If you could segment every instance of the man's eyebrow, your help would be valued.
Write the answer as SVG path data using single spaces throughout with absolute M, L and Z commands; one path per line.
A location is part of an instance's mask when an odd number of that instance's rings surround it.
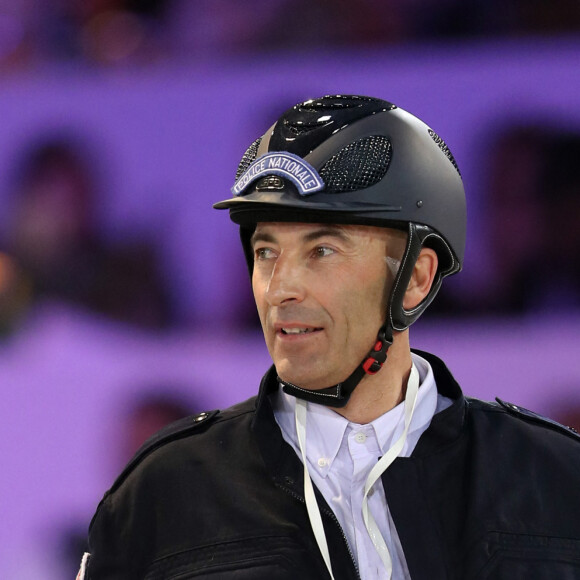
M 262 242 L 273 243 L 275 242 L 275 237 L 267 232 L 254 232 L 250 240 L 250 244 L 252 248 L 258 241 Z
M 307 242 L 311 242 L 323 237 L 334 237 L 339 239 L 343 241 L 348 241 L 349 237 L 342 228 L 338 227 L 326 226 L 322 227 L 309 233 L 303 237 L 303 240 Z
M 302 241 L 307 242 L 311 242 L 323 237 L 334 237 L 347 242 L 349 238 L 345 231 L 340 227 L 336 226 L 323 226 L 306 234 L 302 237 Z M 250 240 L 250 243 L 252 247 L 258 242 L 275 243 L 277 238 L 272 234 L 268 232 L 258 231 L 253 234 Z

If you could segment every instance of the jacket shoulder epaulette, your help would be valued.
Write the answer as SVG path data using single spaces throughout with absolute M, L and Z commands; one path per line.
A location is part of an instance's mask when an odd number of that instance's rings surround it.
M 504 401 L 500 398 L 496 398 L 497 404 L 510 414 L 521 419 L 531 423 L 537 424 L 562 433 L 580 442 L 580 435 L 574 428 L 566 426 L 544 416 L 538 414 L 518 405 Z
M 183 418 L 167 425 L 152 436 L 141 446 L 119 475 L 108 493 L 111 493 L 118 488 L 131 472 L 149 455 L 154 451 L 171 442 L 194 434 L 203 431 L 213 423 L 220 413 L 219 409 L 207 412 L 203 412 Z

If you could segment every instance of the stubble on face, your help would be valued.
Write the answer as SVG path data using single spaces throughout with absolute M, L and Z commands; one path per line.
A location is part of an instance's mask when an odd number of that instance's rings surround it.
M 255 260 L 253 280 L 254 293 L 268 349 L 280 376 L 285 380 L 307 389 L 322 389 L 345 380 L 360 363 L 375 343 L 378 331 L 384 322 L 393 276 L 386 262 L 387 255 L 401 258 L 405 242 L 405 233 L 394 230 L 367 226 L 329 226 L 322 224 L 291 224 L 266 223 L 259 224 L 254 235 Z

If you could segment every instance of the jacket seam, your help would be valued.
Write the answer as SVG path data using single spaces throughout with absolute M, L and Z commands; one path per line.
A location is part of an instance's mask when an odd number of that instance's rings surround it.
M 580 436 L 570 431 L 563 425 L 557 425 L 545 420 L 540 414 L 536 417 L 514 412 L 510 412 L 499 405 L 482 401 L 485 405 L 470 405 L 472 412 L 493 413 L 499 413 L 520 421 L 534 428 L 547 430 L 560 435 L 566 438 L 580 443 Z M 468 403 L 471 402 L 467 399 Z
M 197 545 L 191 549 L 178 551 L 156 558 L 150 562 L 150 565 L 159 563 L 168 558 L 176 557 L 184 554 L 217 546 L 224 546 L 229 544 L 233 544 L 245 541 L 276 538 L 283 539 L 289 537 L 287 534 L 257 534 L 259 535 L 232 537 L 219 541 L 205 543 Z
M 191 426 L 167 436 L 167 439 L 162 439 L 154 446 L 145 452 L 126 473 L 122 472 L 118 478 L 105 493 L 98 506 L 89 526 L 89 530 L 91 529 L 95 520 L 96 520 L 104 505 L 112 500 L 112 498 L 126 483 L 131 474 L 143 463 L 143 461 L 171 443 L 184 440 L 195 435 L 200 435 L 200 432 Z M 254 413 L 255 409 L 252 408 L 238 412 L 232 416 L 225 416 L 221 413 L 213 418 L 212 422 L 207 426 L 210 427 L 219 423 L 224 423 L 241 418 L 247 415 Z M 186 429 L 191 429 L 189 433 L 185 433 Z M 118 480 L 122 477 L 122 480 Z

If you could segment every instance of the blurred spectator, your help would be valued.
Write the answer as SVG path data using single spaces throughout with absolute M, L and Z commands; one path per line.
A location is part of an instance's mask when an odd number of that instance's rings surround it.
M 35 16 L 38 6 L 38 0 L 20 0 L 16 3 L 12 0 L 0 0 L 0 68 L 4 70 L 28 66 L 34 57 L 34 35 L 35 25 L 37 21 Z
M 231 0 L 172 0 L 168 7 L 165 21 L 173 26 L 171 36 L 178 39 L 174 45 L 173 56 L 178 57 L 184 52 L 191 57 L 213 54 L 233 54 L 239 51 L 302 49 L 336 47 L 364 47 L 393 44 L 402 42 L 436 40 L 448 38 L 517 37 L 528 34 L 552 35 L 580 31 L 580 4 L 575 0 L 557 0 L 556 4 L 547 4 L 539 0 L 484 1 L 480 0 L 409 0 L 405 2 L 390 0 L 363 0 L 357 3 L 341 0 L 258 0 L 242 3 Z
M 128 402 L 124 411 L 121 415 L 121 421 L 118 432 L 118 440 L 113 452 L 119 454 L 113 458 L 111 466 L 113 473 L 118 474 L 123 465 L 127 463 L 142 444 L 159 430 L 173 422 L 193 414 L 198 411 L 188 398 L 171 389 L 168 385 L 161 384 L 142 389 L 144 394 L 139 394 L 132 400 Z M 61 535 L 59 547 L 63 578 L 74 578 L 78 571 L 82 556 L 87 549 L 87 522 L 77 526 L 69 527 Z
M 0 1 L 0 63 L 7 67 L 33 65 L 37 61 L 75 62 L 109 66 L 150 64 L 161 60 L 201 60 L 218 55 L 223 56 L 260 51 L 389 45 L 404 42 L 497 37 L 547 36 L 576 33 L 580 30 L 580 3 L 576 0 L 557 0 L 548 4 L 540 0 L 472 1 L 450 0 L 410 0 L 406 2 L 366 0 L 354 3 L 343 0 L 253 0 L 243 3 L 232 0 L 53 0 L 20 0 L 16 2 Z
M 546 235 L 543 241 L 543 252 L 538 257 L 536 265 L 541 289 L 537 301 L 551 308 L 568 309 L 580 309 L 580 268 L 578 264 L 578 256 L 580 252 L 580 176 L 578 165 L 580 158 L 580 134 L 552 135 L 549 145 L 545 162 L 540 191 L 543 207 L 542 218 L 545 224 Z
M 404 24 L 399 3 L 391 1 L 365 0 L 355 3 L 344 0 L 254 0 L 244 4 L 231 0 L 202 0 L 194 3 L 187 0 L 174 0 L 172 21 L 174 27 L 175 49 L 190 55 L 206 56 L 212 54 L 230 55 L 241 51 L 252 52 L 290 49 L 305 50 L 315 47 L 360 46 L 364 47 L 382 43 L 389 44 L 405 37 Z
M 16 261 L 6 253 L 0 252 L 0 337 L 6 336 L 10 334 L 24 316 L 30 305 L 32 298 L 32 289 L 30 281 L 24 274 Z
M 564 133 L 548 128 L 532 126 L 515 127 L 502 137 L 493 151 L 488 213 L 491 232 L 490 240 L 493 263 L 493 282 L 488 289 L 487 309 L 519 313 L 537 310 L 561 310 L 580 307 L 580 272 L 575 263 L 580 247 L 580 178 L 577 167 L 580 151 L 580 135 Z
M 42 50 L 61 60 L 80 60 L 92 63 L 109 65 L 129 63 L 146 63 L 156 60 L 160 55 L 163 18 L 166 7 L 166 0 L 54 0 L 43 7 L 44 19 L 41 36 Z
M 168 386 L 159 384 L 143 389 L 143 393 L 136 396 L 127 407 L 123 415 L 121 454 L 119 458 L 121 466 L 131 459 L 131 458 L 146 440 L 166 425 L 200 411 L 194 403 Z M 117 468 L 114 473 L 119 473 Z
M 545 219 L 545 208 L 541 194 L 544 168 L 547 160 L 547 144 L 543 130 L 530 126 L 511 128 L 488 149 L 491 153 L 487 213 L 489 228 L 489 243 L 492 259 L 492 273 L 484 309 L 521 313 L 530 307 L 534 288 L 539 283 L 539 268 L 549 231 Z
M 524 34 L 552 34 L 577 32 L 580 28 L 580 3 L 576 0 L 556 0 L 548 3 L 543 0 L 511 0 L 513 19 L 510 32 L 518 37 Z
M 4 245 L 6 253 L 0 261 L 0 327 L 7 333 L 18 325 L 19 320 L 38 300 L 49 299 L 76 305 L 121 321 L 148 328 L 162 328 L 171 323 L 170 303 L 159 274 L 154 249 L 146 241 L 136 240 L 114 247 L 107 247 L 99 237 L 95 215 L 98 199 L 95 183 L 94 167 L 78 142 L 67 137 L 55 137 L 33 145 L 23 156 L 12 187 L 10 216 Z
M 513 126 L 494 138 L 487 148 L 489 152 L 485 203 L 488 228 L 487 246 L 490 257 L 489 273 L 479 287 L 468 293 L 462 292 L 450 293 L 451 288 L 444 289 L 433 305 L 434 312 L 446 314 L 473 315 L 483 314 L 516 315 L 542 311 L 546 312 L 580 310 L 580 270 L 576 264 L 580 248 L 580 175 L 577 170 L 580 153 L 580 134 L 559 131 L 551 127 L 526 124 Z

